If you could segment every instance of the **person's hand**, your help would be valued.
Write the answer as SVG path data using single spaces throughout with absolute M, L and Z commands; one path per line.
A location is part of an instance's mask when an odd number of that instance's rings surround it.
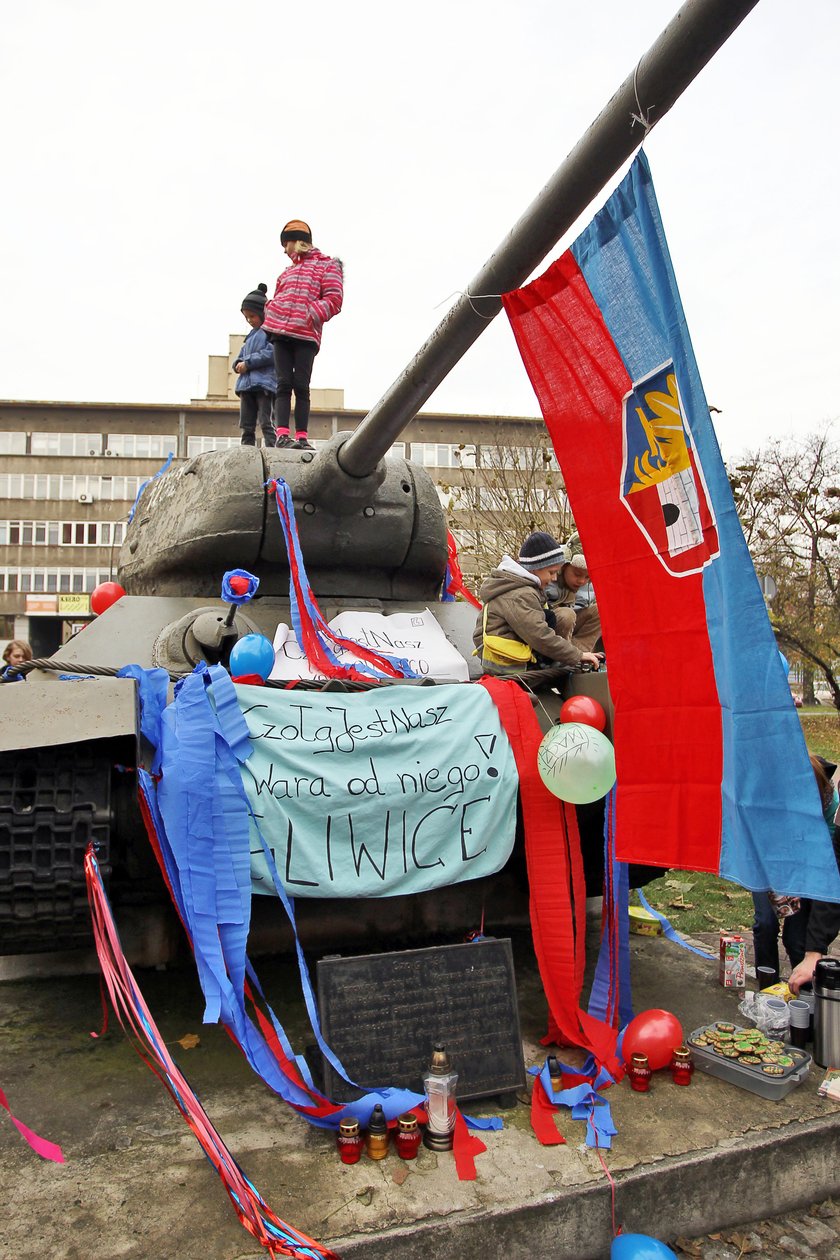
M 822 956 L 819 952 L 807 952 L 801 962 L 793 969 L 787 983 L 794 995 L 798 995 L 802 984 L 810 982 L 813 978 L 816 964 Z
M 238 361 L 235 365 L 234 369 L 237 374 L 244 374 L 248 371 L 247 366 L 243 361 Z
M 603 654 L 583 652 L 581 656 L 580 664 L 589 666 L 594 669 L 599 669 L 604 658 Z

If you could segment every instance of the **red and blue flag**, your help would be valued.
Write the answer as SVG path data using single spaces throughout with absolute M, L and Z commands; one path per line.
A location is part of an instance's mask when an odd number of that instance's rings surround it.
M 616 851 L 620 859 L 717 873 L 754 890 L 769 889 L 840 902 L 840 881 L 805 743 L 749 552 L 744 541 L 694 357 L 646 158 L 641 153 L 616 191 L 573 245 L 539 278 L 502 299 L 552 438 L 597 595 L 613 700 L 617 772 Z

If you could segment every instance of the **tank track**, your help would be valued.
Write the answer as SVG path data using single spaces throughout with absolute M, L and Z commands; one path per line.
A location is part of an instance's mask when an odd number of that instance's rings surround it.
M 38 748 L 0 754 L 0 954 L 64 949 L 92 942 L 83 863 L 87 844 L 93 839 L 103 877 L 107 878 L 111 869 L 111 796 L 112 762 L 101 740 L 63 746 Z

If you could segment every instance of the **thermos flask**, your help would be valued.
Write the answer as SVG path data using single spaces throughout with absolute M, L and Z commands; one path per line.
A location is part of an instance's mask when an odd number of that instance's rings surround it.
M 840 1067 L 840 959 L 826 957 L 817 961 L 813 981 L 813 989 L 815 997 L 814 1045 L 814 1056 L 817 1063 L 824 1067 Z

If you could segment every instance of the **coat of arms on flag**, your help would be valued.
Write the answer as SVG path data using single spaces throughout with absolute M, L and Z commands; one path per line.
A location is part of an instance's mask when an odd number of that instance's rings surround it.
M 620 497 L 667 571 L 676 577 L 700 570 L 720 551 L 711 505 L 681 400 L 673 362 L 667 362 L 636 383 L 623 400 L 624 455 Z

